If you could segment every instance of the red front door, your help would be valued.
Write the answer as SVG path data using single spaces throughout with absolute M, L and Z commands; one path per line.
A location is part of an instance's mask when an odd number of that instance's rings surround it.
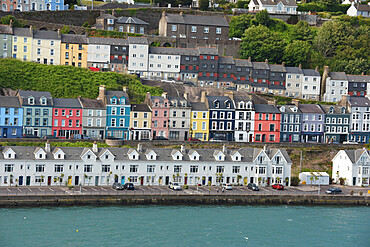
M 144 183 L 144 176 L 142 176 L 141 179 L 141 185 L 145 184 Z

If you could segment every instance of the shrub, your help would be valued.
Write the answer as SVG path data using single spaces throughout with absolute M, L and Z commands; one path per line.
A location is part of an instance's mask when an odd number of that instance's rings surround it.
M 351 192 L 350 190 L 350 192 L 351 197 L 354 193 L 353 189 Z
M 296 176 L 292 176 L 294 177 L 291 177 L 291 185 L 294 186 L 298 186 L 300 181 L 299 177 Z
M 363 192 L 361 191 L 359 193 L 361 197 L 363 194 Z
M 183 188 L 184 189 L 188 189 L 190 187 L 188 185 L 184 185 Z

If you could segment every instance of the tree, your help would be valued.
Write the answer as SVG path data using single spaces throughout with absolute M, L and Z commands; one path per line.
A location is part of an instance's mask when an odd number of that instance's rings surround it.
M 11 20 L 12 22 L 13 27 L 24 27 L 24 23 L 21 21 L 20 21 L 13 16 L 12 15 L 8 15 L 8 16 L 3 17 L 0 19 L 0 23 L 6 25 L 10 25 Z
M 207 11 L 209 8 L 209 0 L 200 0 L 199 3 L 199 9 L 203 11 Z
M 239 53 L 241 58 L 246 59 L 250 57 L 255 61 L 260 61 L 262 62 L 268 59 L 270 63 L 281 63 L 285 47 L 285 42 L 278 33 L 271 32 L 266 26 L 259 25 L 251 27 L 245 31 L 242 40 Z
M 250 0 L 246 0 L 248 1 L 238 1 L 236 4 L 238 9 L 239 8 L 248 8 L 248 3 L 249 5 Z
M 258 23 L 265 26 L 269 26 L 270 22 L 271 24 L 271 19 L 270 19 L 268 11 L 265 9 L 261 11 L 256 14 L 256 19 Z
M 251 21 L 254 17 L 252 15 L 242 14 L 244 15 L 234 16 L 232 17 L 229 25 L 230 29 L 229 30 L 229 37 L 236 37 L 241 38 L 246 29 L 247 29 L 252 26 Z
M 311 48 L 312 50 L 311 45 L 306 41 L 296 40 L 286 46 L 284 53 L 284 62 L 289 66 L 298 67 L 300 63 L 301 64 L 305 67 L 309 67 L 308 66 L 310 60 Z
M 365 73 L 368 75 L 370 74 L 370 61 L 369 59 L 357 58 L 354 60 L 349 60 L 344 70 L 347 74 L 360 74 L 364 72 Z
M 313 42 L 314 34 L 310 27 L 306 21 L 299 21 L 297 24 L 292 26 L 292 32 L 290 36 L 292 40 L 296 40 L 307 41 L 311 43 Z

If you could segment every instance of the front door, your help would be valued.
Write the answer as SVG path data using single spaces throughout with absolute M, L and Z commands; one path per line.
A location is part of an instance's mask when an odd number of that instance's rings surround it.
M 140 180 L 142 187 L 144 183 L 144 176 L 142 176 L 141 178 L 141 182 Z
M 23 176 L 20 176 L 19 179 L 19 186 L 22 186 L 23 184 Z
M 188 133 L 189 132 L 185 131 L 185 135 L 184 139 L 187 140 L 188 138 Z
M 202 178 L 202 185 L 205 185 L 206 183 L 206 177 L 204 175 Z
M 121 176 L 121 184 L 124 185 L 125 183 L 125 176 Z
M 48 182 L 47 183 L 49 187 L 51 184 L 52 177 L 50 176 L 48 176 Z
M 250 183 L 252 183 L 253 185 L 254 181 L 254 177 L 251 177 L 250 179 Z
M 75 186 L 78 186 L 79 184 L 79 176 L 75 176 Z
M 41 137 L 43 137 L 47 135 L 47 130 L 46 129 L 42 129 L 41 132 Z
M 30 184 L 31 178 L 32 177 L 28 176 L 26 178 L 26 185 L 29 186 Z
M 95 186 L 98 186 L 99 184 L 99 176 L 95 176 Z
M 6 138 L 7 136 L 7 128 L 4 128 L 3 131 L 3 138 Z
M 166 176 L 165 185 L 169 185 L 169 176 Z
M 270 185 L 270 177 L 268 177 L 267 180 L 267 185 Z
M 212 185 L 212 177 L 210 177 L 212 176 L 208 177 L 208 184 L 211 185 Z
M 188 178 L 189 177 L 185 176 L 185 183 L 183 184 L 187 185 L 187 182 Z
M 103 139 L 104 137 L 104 131 L 101 130 L 99 133 L 101 133 L 99 135 L 99 139 Z
M 266 135 L 264 133 L 262 136 L 262 142 L 265 142 L 266 140 Z
M 230 177 L 228 177 L 227 176 L 226 181 L 227 184 L 230 183 Z
M 357 185 L 356 184 L 356 177 L 353 177 L 353 186 Z

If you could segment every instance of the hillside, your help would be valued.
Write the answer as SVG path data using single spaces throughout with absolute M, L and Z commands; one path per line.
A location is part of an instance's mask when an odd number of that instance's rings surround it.
M 49 91 L 53 97 L 70 98 L 75 98 L 79 96 L 90 98 L 97 98 L 99 85 L 105 84 L 108 90 L 122 90 L 122 86 L 127 86 L 130 99 L 132 103 L 144 102 L 146 92 L 151 92 L 152 95 L 159 95 L 164 91 L 160 88 L 142 85 L 140 81 L 135 76 L 124 74 L 120 74 L 112 72 L 93 72 L 87 69 L 61 65 L 46 65 L 29 62 L 24 62 L 13 59 L 0 59 L 0 88 L 10 88 L 15 90 L 20 89 L 26 90 Z

